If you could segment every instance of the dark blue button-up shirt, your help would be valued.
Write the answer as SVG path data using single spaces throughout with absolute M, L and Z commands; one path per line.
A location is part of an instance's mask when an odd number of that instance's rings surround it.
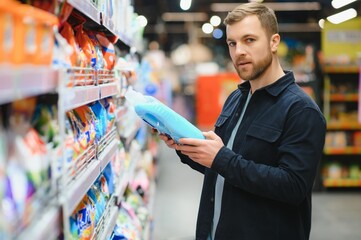
M 211 230 L 214 202 L 214 189 L 217 173 L 225 178 L 222 200 L 221 213 L 215 236 L 215 240 L 302 240 L 309 239 L 311 224 L 311 199 L 312 187 L 321 157 L 324 144 L 326 125 L 324 117 L 316 104 L 296 83 L 292 72 L 287 72 L 284 76 L 274 83 L 254 92 L 245 113 L 235 138 L 232 150 L 222 147 L 216 156 L 210 169 L 202 166 L 178 152 L 182 161 L 205 175 L 197 222 L 196 239 L 202 240 L 207 238 Z M 244 82 L 229 96 L 215 125 L 215 132 L 222 138 L 223 142 L 227 142 L 240 114 L 250 89 L 250 82 Z

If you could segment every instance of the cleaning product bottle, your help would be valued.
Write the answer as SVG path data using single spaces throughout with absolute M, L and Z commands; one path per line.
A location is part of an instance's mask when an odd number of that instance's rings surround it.
M 202 132 L 187 120 L 183 117 L 161 102 L 155 98 L 151 96 L 146 96 L 129 88 L 128 89 L 125 94 L 126 100 L 130 102 L 130 104 L 134 106 L 134 109 L 138 116 L 142 119 L 153 128 L 157 129 L 159 133 L 168 135 L 171 138 L 176 142 L 178 142 L 180 138 L 191 138 L 204 139 Z

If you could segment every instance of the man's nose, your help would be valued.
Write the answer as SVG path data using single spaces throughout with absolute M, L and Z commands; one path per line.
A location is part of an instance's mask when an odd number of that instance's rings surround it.
M 236 47 L 236 55 L 244 55 L 246 54 L 246 50 L 244 45 L 240 44 L 237 44 Z

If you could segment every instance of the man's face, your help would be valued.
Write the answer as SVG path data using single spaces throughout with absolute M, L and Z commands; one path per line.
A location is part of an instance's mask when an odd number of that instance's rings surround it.
M 255 80 L 262 76 L 268 69 L 272 62 L 271 41 L 267 36 L 266 32 L 262 27 L 257 15 L 246 16 L 242 21 L 227 26 L 226 32 L 227 34 L 227 43 L 232 61 L 239 76 L 244 80 Z

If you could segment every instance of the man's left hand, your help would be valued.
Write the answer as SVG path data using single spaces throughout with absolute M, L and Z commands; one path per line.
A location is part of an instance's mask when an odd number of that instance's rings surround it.
M 212 164 L 215 157 L 219 151 L 224 145 L 222 139 L 212 131 L 207 132 L 202 132 L 206 139 L 202 140 L 201 139 L 187 138 L 183 138 L 179 140 L 179 145 L 175 146 L 177 150 L 181 151 L 182 154 L 186 155 L 194 161 L 206 167 L 210 168 Z

